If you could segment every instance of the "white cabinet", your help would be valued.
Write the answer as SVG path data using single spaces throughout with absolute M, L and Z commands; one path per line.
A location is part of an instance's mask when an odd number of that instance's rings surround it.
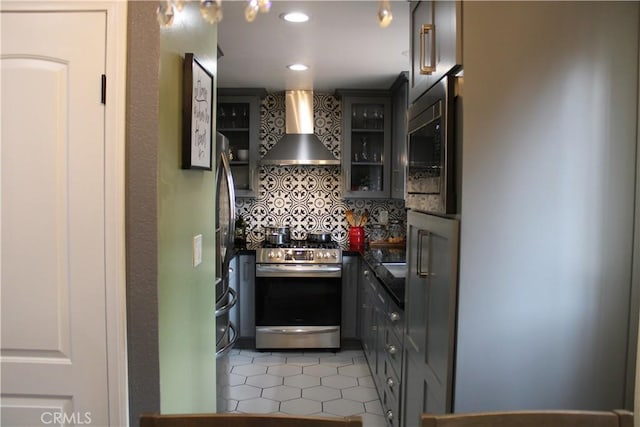
M 438 81 L 446 74 L 455 69 L 462 64 L 462 28 L 461 24 L 462 6 L 460 1 L 433 0 L 435 1 L 411 1 L 410 23 L 411 31 L 411 68 L 409 80 L 409 104 L 413 103 L 430 87 Z

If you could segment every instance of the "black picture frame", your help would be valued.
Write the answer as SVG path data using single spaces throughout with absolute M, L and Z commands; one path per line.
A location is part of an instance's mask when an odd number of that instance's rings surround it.
M 182 154 L 182 169 L 191 169 L 212 170 L 213 136 L 213 75 L 203 67 L 193 53 L 186 53 L 184 61 L 183 86 L 183 131 Z

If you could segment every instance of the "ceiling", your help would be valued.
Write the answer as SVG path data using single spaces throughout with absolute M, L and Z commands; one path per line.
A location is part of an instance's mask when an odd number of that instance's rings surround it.
M 245 21 L 244 14 L 245 1 L 223 1 L 223 19 L 218 26 L 218 44 L 224 56 L 218 59 L 218 87 L 229 88 L 261 87 L 271 92 L 293 89 L 309 89 L 318 92 L 332 93 L 336 88 L 363 89 L 389 89 L 400 72 L 409 70 L 409 2 L 402 0 L 391 1 L 393 20 L 389 28 L 380 28 L 377 22 L 378 1 L 374 0 L 334 1 L 311 0 L 301 1 L 273 1 L 270 12 L 258 14 L 257 18 L 251 23 Z M 293 10 L 306 12 L 311 17 L 308 22 L 297 24 L 286 22 L 279 15 Z M 308 65 L 311 69 L 301 72 L 294 72 L 287 69 L 287 65 L 300 62 Z

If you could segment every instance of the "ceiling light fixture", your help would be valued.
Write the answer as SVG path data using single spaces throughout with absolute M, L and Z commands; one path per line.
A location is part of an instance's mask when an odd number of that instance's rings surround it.
M 278 16 L 282 19 L 288 22 L 297 23 L 301 23 L 306 22 L 310 19 L 309 15 L 306 14 L 302 12 L 291 12 L 287 13 L 284 13 Z
M 174 18 L 174 5 L 168 0 L 164 0 L 166 1 L 161 1 L 156 11 L 156 15 L 158 23 L 162 27 L 169 27 L 172 25 Z
M 292 65 L 288 65 L 287 68 L 293 71 L 304 71 L 308 69 L 309 67 L 303 64 L 290 64 Z
M 188 0 L 160 0 L 156 13 L 158 22 L 161 27 L 170 27 L 174 20 L 175 12 L 181 12 L 185 4 Z M 214 24 L 219 22 L 223 19 L 222 6 L 222 0 L 199 0 L 202 17 L 210 24 Z M 263 13 L 269 12 L 272 4 L 271 0 L 247 0 L 247 4 L 245 8 L 245 18 L 248 22 L 252 22 L 257 16 L 258 12 Z M 391 4 L 389 0 L 380 0 L 377 16 L 380 27 L 385 28 L 390 25 L 392 19 Z M 295 23 L 306 22 L 310 19 L 307 14 L 300 12 L 290 12 L 279 16 L 286 21 Z
M 385 28 L 389 26 L 393 18 L 391 10 L 391 6 L 388 0 L 380 0 L 379 5 L 377 17 L 378 17 L 379 26 L 382 28 Z
M 245 18 L 247 22 L 253 22 L 257 16 L 258 12 L 265 13 L 269 12 L 271 5 L 271 1 L 267 0 L 248 0 L 245 9 Z

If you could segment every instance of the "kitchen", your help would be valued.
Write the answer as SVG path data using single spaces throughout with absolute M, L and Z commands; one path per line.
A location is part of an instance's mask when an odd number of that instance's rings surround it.
M 539 406 L 577 405 L 569 400 L 590 386 L 574 387 L 569 384 L 621 384 L 634 363 L 627 363 L 626 342 L 635 342 L 634 326 L 610 329 L 601 323 L 605 318 L 616 324 L 625 315 L 631 281 L 631 242 L 633 189 L 637 114 L 632 102 L 637 96 L 637 56 L 616 42 L 605 51 L 590 52 L 600 34 L 609 34 L 611 27 L 595 18 L 605 3 L 590 4 L 592 8 L 580 9 L 575 3 L 513 4 L 473 2 L 463 6 L 464 111 L 460 130 L 463 142 L 458 156 L 462 161 L 460 192 L 459 309 L 468 315 L 459 319 L 456 369 L 460 383 L 455 388 L 460 411 L 486 407 L 514 408 L 531 399 L 529 394 L 544 388 L 546 401 Z M 622 124 L 623 134 L 606 138 L 621 141 L 615 167 L 580 147 L 583 140 L 596 147 L 601 143 L 602 121 L 583 118 L 605 113 L 601 110 L 584 111 L 583 106 L 594 106 L 593 95 L 603 102 L 605 93 L 625 99 L 625 107 L 608 105 L 616 115 L 607 119 Z M 575 292 L 579 302 L 590 304 L 598 322 L 584 319 L 570 299 L 553 299 L 554 295 L 574 295 L 563 283 L 582 284 L 587 288 Z M 591 175 L 591 161 L 609 171 L 616 171 L 615 190 L 603 190 L 598 197 L 591 192 L 601 187 L 601 176 Z M 625 94 L 620 94 L 620 85 L 611 85 L 609 61 L 622 61 L 615 73 L 625 71 Z M 597 291 L 595 277 L 612 277 L 608 293 Z M 582 324 L 593 324 L 588 330 L 606 332 L 607 339 L 583 336 Z M 619 219 L 602 231 L 605 205 Z M 541 35 L 533 22 L 550 21 L 542 43 L 533 43 Z M 603 362 L 608 368 L 590 370 L 589 379 L 575 369 Z M 588 73 L 574 64 L 599 63 L 597 70 Z M 622 401 L 624 391 L 615 386 L 616 405 L 633 405 Z M 632 44 L 637 45 L 636 24 L 629 24 Z M 627 381 L 627 399 L 632 399 L 633 381 Z M 630 344 L 629 361 L 635 361 L 635 344 Z M 591 25 L 606 27 L 595 33 L 584 28 Z M 605 196 L 616 200 L 603 205 L 596 201 Z M 584 20 L 570 27 L 575 12 Z M 506 29 L 513 35 L 513 42 L 503 40 Z M 556 59 L 552 68 L 539 58 Z M 563 104 L 556 102 L 556 93 L 564 93 Z M 604 247 L 615 248 L 618 255 L 600 250 Z M 223 48 L 224 55 L 232 55 L 230 48 Z M 262 87 L 255 84 L 244 84 L 240 87 Z M 602 89 L 589 97 L 593 87 Z M 562 43 L 552 43 L 550 39 L 566 40 Z M 613 184 L 611 176 L 602 183 Z M 586 272 L 577 266 L 590 266 Z M 584 245 L 585 240 L 599 245 Z
M 540 378 L 540 371 L 536 370 L 536 379 L 535 383 L 540 385 L 533 385 L 515 394 L 522 394 L 516 399 L 512 393 L 496 393 L 491 398 L 485 394 L 481 399 L 479 389 L 472 393 L 467 393 L 461 384 L 465 384 L 470 389 L 475 389 L 479 383 L 491 384 L 491 387 L 498 387 L 505 390 L 510 390 L 516 383 L 530 379 L 530 374 L 526 374 L 527 370 L 525 364 L 519 368 L 515 368 L 526 360 L 528 364 L 532 364 L 536 365 L 536 360 L 543 360 L 539 357 L 544 354 L 564 353 L 564 358 L 570 359 L 576 357 L 578 353 L 574 353 L 575 349 L 559 351 L 562 347 L 560 343 L 568 339 L 567 337 L 574 335 L 566 329 L 572 324 L 577 325 L 583 323 L 576 323 L 580 317 L 579 313 L 581 309 L 577 308 L 581 305 L 576 306 L 577 302 L 568 299 L 563 302 L 559 301 L 548 301 L 549 296 L 554 294 L 554 288 L 562 289 L 562 295 L 570 295 L 570 292 L 576 292 L 576 295 L 581 295 L 585 291 L 587 296 L 593 291 L 591 279 L 585 282 L 577 281 L 576 271 L 568 271 L 566 266 L 559 259 L 565 259 L 561 257 L 569 257 L 564 261 L 573 263 L 576 261 L 572 258 L 578 253 L 573 251 L 571 256 L 566 251 L 575 245 L 570 242 L 574 239 L 568 236 L 576 236 L 576 233 L 580 233 L 585 231 L 578 231 L 575 224 L 571 224 L 571 228 L 567 223 L 561 228 L 566 231 L 560 233 L 560 235 L 565 235 L 562 233 L 570 233 L 565 238 L 570 239 L 564 241 L 561 246 L 563 247 L 562 253 L 554 253 L 554 256 L 562 256 L 558 259 L 555 259 L 547 252 L 551 249 L 542 241 L 538 242 L 538 237 L 545 234 L 549 239 L 553 236 L 546 233 L 538 219 L 538 215 L 548 216 L 554 219 L 553 209 L 549 210 L 544 208 L 536 210 L 534 208 L 535 204 L 531 205 L 531 201 L 518 199 L 522 206 L 528 206 L 530 210 L 526 211 L 513 206 L 511 200 L 505 200 L 500 193 L 491 192 L 487 192 L 485 187 L 481 187 L 484 197 L 479 197 L 480 193 L 475 201 L 478 205 L 469 212 L 485 212 L 483 216 L 483 221 L 487 224 L 492 224 L 498 219 L 495 214 L 495 202 L 489 206 L 485 206 L 485 200 L 502 200 L 501 209 L 509 207 L 519 215 L 512 215 L 507 218 L 500 216 L 499 223 L 496 223 L 491 229 L 495 232 L 501 231 L 498 224 L 511 224 L 510 232 L 498 240 L 492 240 L 494 244 L 498 243 L 509 246 L 509 250 L 502 253 L 503 260 L 493 258 L 494 254 L 487 252 L 488 259 L 494 267 L 481 266 L 474 263 L 474 271 L 484 271 L 492 277 L 499 273 L 499 271 L 510 272 L 506 275 L 511 277 L 510 282 L 518 278 L 514 283 L 519 283 L 516 289 L 506 286 L 507 282 L 497 287 L 487 284 L 486 290 L 492 292 L 483 293 L 479 293 L 476 287 L 472 285 L 477 279 L 468 279 L 468 285 L 463 284 L 461 279 L 461 289 L 467 288 L 464 293 L 458 295 L 459 303 L 466 309 L 458 319 L 459 325 L 466 325 L 467 329 L 458 329 L 459 337 L 462 336 L 468 337 L 463 341 L 461 337 L 456 341 L 451 340 L 456 343 L 455 345 L 459 358 L 455 363 L 459 366 L 456 368 L 458 377 L 456 380 L 459 384 L 454 391 L 450 390 L 444 393 L 456 393 L 454 398 L 450 399 L 454 402 L 456 411 L 489 408 L 516 408 L 524 406 L 543 407 L 555 407 L 562 406 L 562 401 L 566 405 L 572 406 L 611 405 L 611 403 L 603 403 L 607 401 L 611 402 L 615 400 L 622 403 L 623 384 L 626 383 L 629 388 L 630 381 L 623 378 L 632 375 L 629 371 L 623 374 L 624 368 L 616 374 L 619 380 L 617 385 L 605 391 L 601 389 L 595 392 L 586 392 L 581 394 L 574 391 L 571 392 L 571 397 L 567 397 L 565 389 L 562 397 L 555 395 L 553 397 L 549 394 L 549 390 L 545 389 L 544 398 L 540 394 L 544 382 Z M 535 333 L 537 345 L 533 347 L 526 337 L 518 338 L 513 335 L 509 328 L 504 329 L 505 325 L 515 321 L 511 326 L 520 325 L 524 330 L 537 329 L 531 322 L 537 318 L 535 305 L 528 306 L 526 303 L 524 306 L 520 298 L 525 295 L 529 295 L 530 297 L 539 298 L 541 305 L 538 309 L 544 311 L 545 315 L 549 315 L 546 304 L 557 305 L 564 308 L 568 303 L 571 308 L 570 313 L 562 313 L 562 310 L 550 310 L 556 314 L 552 317 L 559 323 L 555 326 L 565 325 L 559 328 L 563 330 L 563 335 L 564 339 L 560 341 L 560 337 L 553 337 L 553 333 L 547 332 L 549 341 L 543 340 L 540 344 L 540 332 Z M 265 197 L 261 202 L 253 202 L 247 203 L 243 201 L 239 203 L 237 211 L 239 215 L 249 218 L 255 228 L 251 228 L 248 238 L 252 242 L 260 241 L 263 237 L 259 234 L 262 227 L 267 226 L 275 220 L 283 218 L 277 216 L 278 208 L 269 202 L 269 200 L 276 200 L 282 204 L 281 195 L 286 193 L 291 189 L 288 187 L 283 191 L 276 187 L 271 187 L 260 195 Z M 520 184 L 522 190 L 527 189 L 527 194 L 534 198 L 539 197 L 538 202 L 540 203 L 550 197 L 554 201 L 559 195 L 550 196 L 549 189 L 553 187 L 549 181 L 544 187 L 545 193 L 541 193 L 536 184 L 540 177 L 536 173 L 537 169 L 527 162 L 524 163 L 528 167 L 524 167 L 520 170 L 514 170 L 512 165 L 514 160 L 504 156 L 505 152 L 515 149 L 505 141 L 501 144 L 508 144 L 503 146 L 503 150 L 496 153 L 496 158 L 502 159 L 502 163 L 494 165 L 493 171 L 497 176 L 501 176 L 503 172 L 508 171 L 515 176 L 521 175 L 522 182 Z M 633 334 L 634 327 L 623 333 L 618 332 L 613 335 L 608 336 L 607 341 L 611 338 L 615 343 L 616 351 L 610 350 L 605 354 L 594 355 L 594 359 L 590 361 L 585 361 L 585 367 L 599 359 L 599 363 L 610 363 L 619 367 L 625 365 L 628 356 L 632 361 L 636 358 L 627 353 L 627 342 L 631 343 L 629 348 L 635 348 Z M 574 178 L 580 177 L 583 182 L 592 182 L 595 178 L 589 175 L 584 171 L 577 172 L 583 167 L 574 170 L 570 168 L 571 162 L 578 162 L 584 166 L 587 165 L 579 162 L 588 160 L 584 157 L 580 156 L 572 156 L 563 158 L 567 164 L 562 167 L 555 163 L 559 160 L 552 156 L 551 158 L 545 157 L 540 157 L 544 153 L 535 151 L 532 153 L 536 161 L 537 165 L 546 171 L 547 166 L 555 165 L 550 176 L 554 176 L 552 181 L 558 180 L 558 182 L 562 182 L 564 178 L 560 171 L 566 172 L 567 166 L 577 174 Z M 478 332 L 481 330 L 479 326 L 472 326 L 467 323 L 469 319 L 479 316 L 476 320 L 485 325 L 482 334 L 489 335 L 495 334 L 494 339 L 503 334 L 502 339 L 506 340 L 501 342 L 517 354 L 521 355 L 521 357 L 513 358 L 490 351 L 486 347 L 491 345 L 475 341 L 473 338 L 483 336 Z M 477 167 L 474 162 L 469 166 L 463 162 L 460 174 L 457 178 L 456 185 L 460 186 L 457 193 L 461 198 L 458 202 L 458 210 L 453 211 L 453 217 L 460 219 L 463 228 L 465 221 L 464 206 L 472 206 L 469 202 L 473 201 L 474 197 L 468 197 L 465 191 L 465 173 L 464 171 L 467 167 L 469 171 L 474 171 Z M 496 360 L 502 360 L 504 366 L 510 366 L 514 371 L 521 372 L 521 374 L 516 374 L 512 371 L 510 379 L 502 381 L 495 378 L 493 374 L 501 371 L 501 367 L 495 365 L 484 357 L 484 362 L 479 361 L 478 353 L 474 351 L 465 354 L 460 350 L 465 348 L 473 342 L 477 349 L 481 349 L 485 352 L 489 351 Z M 519 317 L 508 309 L 501 315 L 505 317 L 496 316 L 495 318 L 486 317 L 486 314 L 482 313 L 480 306 L 475 305 L 473 301 L 485 301 L 485 304 L 491 304 L 495 314 L 499 313 L 490 301 L 493 301 L 502 303 L 507 300 L 509 296 L 512 298 L 513 307 L 519 307 L 518 310 L 523 310 L 523 318 Z M 627 300 L 627 296 L 631 288 L 626 285 L 619 287 L 623 283 L 632 283 L 626 279 L 619 277 L 620 281 L 616 279 L 615 282 L 619 284 L 610 289 L 613 293 L 611 296 L 619 302 L 614 305 L 620 308 L 620 304 L 625 304 Z M 576 80 L 574 76 L 576 70 L 570 66 L 564 58 L 559 61 L 558 70 L 564 70 L 563 65 L 566 66 L 566 71 L 571 73 L 563 75 L 567 86 L 561 86 L 561 93 L 565 93 L 581 80 Z M 330 230 L 334 231 L 339 230 L 335 234 L 336 240 L 344 242 L 348 240 L 347 234 L 348 226 L 344 223 L 345 219 L 341 216 L 342 212 L 331 224 Z M 304 174 L 305 168 L 300 168 L 295 169 L 285 167 L 284 172 L 280 172 L 276 178 L 271 171 L 266 175 L 271 175 L 270 182 L 276 183 L 281 182 L 285 182 L 288 186 L 291 182 L 283 181 L 284 177 L 296 176 L 296 174 Z M 608 314 L 601 313 L 599 317 L 605 316 L 611 322 L 610 326 L 614 324 L 621 326 L 627 324 L 625 319 L 627 314 L 634 316 L 636 315 L 631 312 L 623 310 L 625 314 L 623 314 L 615 320 L 620 313 L 609 312 Z M 472 100 L 479 104 L 481 100 L 489 106 L 493 106 L 498 109 L 499 105 L 495 107 L 492 100 L 494 96 L 499 99 L 503 96 L 508 96 L 507 92 L 503 95 L 500 91 L 494 95 L 490 96 L 485 91 L 482 98 L 475 94 Z M 509 186 L 510 179 L 505 176 L 502 180 L 495 182 L 495 178 L 487 176 L 488 181 L 492 182 L 496 189 L 501 189 L 506 190 L 505 195 L 513 191 Z M 294 215 L 292 221 L 292 233 L 294 229 L 301 236 L 307 231 L 309 224 L 305 222 L 307 215 L 303 215 L 303 221 L 297 221 Z M 468 78 L 469 66 L 471 66 L 471 70 L 474 71 L 475 64 L 468 64 L 465 55 L 465 60 L 463 61 L 465 74 L 464 83 L 464 87 L 462 91 L 462 98 L 468 97 Z M 567 155 L 566 150 L 572 147 L 571 151 L 575 154 L 580 152 L 579 150 L 580 146 L 578 140 L 568 138 L 564 143 L 568 145 L 563 153 Z M 525 236 L 527 241 L 532 242 L 531 246 L 526 245 L 522 248 L 514 241 L 509 237 L 512 233 Z M 546 265 L 549 270 L 543 273 L 533 271 L 530 266 L 534 259 L 536 259 Z M 513 89 L 518 93 L 522 92 L 520 99 L 533 99 L 532 103 L 536 103 L 535 99 L 530 92 L 532 88 L 524 89 L 518 86 Z M 554 146 L 548 146 L 549 142 L 543 142 L 538 139 L 530 141 L 527 146 L 529 150 L 533 147 L 546 147 L 550 153 Z M 582 300 L 583 308 L 589 307 L 596 312 L 603 309 L 603 306 L 593 300 Z M 584 135 L 583 131 L 577 132 L 571 119 L 561 125 L 568 127 L 562 131 L 564 136 L 569 132 Z M 280 110 L 271 108 L 265 106 L 263 111 L 267 111 L 269 117 L 282 118 L 282 107 Z M 271 143 L 278 139 L 269 134 L 270 138 L 265 145 L 260 147 L 260 157 L 266 154 L 269 150 Z M 475 227 L 467 230 L 467 233 L 463 233 L 464 227 L 461 232 L 462 234 L 460 238 L 461 242 L 465 243 L 465 236 L 468 238 L 475 235 L 477 231 Z M 574 381 L 580 376 L 580 381 L 586 381 L 592 383 L 602 383 L 605 378 L 597 379 L 594 377 L 589 380 L 584 379 L 582 374 L 575 373 Z M 267 209 L 263 210 L 263 215 L 253 215 L 252 213 L 255 206 L 261 203 L 266 204 Z M 514 68 L 513 75 L 518 75 L 523 73 L 520 66 L 516 66 L 510 63 L 504 64 L 504 69 Z M 567 381 L 570 377 L 567 373 L 561 374 L 557 370 L 552 377 L 546 379 L 557 381 L 558 378 L 563 378 Z M 514 111 L 518 111 L 519 104 L 515 98 L 511 99 L 507 98 L 510 102 L 511 107 L 510 114 L 515 114 Z M 534 115 L 527 117 L 533 121 L 522 122 L 522 129 L 529 129 L 532 123 L 538 123 Z M 480 249 L 481 245 L 475 248 L 473 256 L 468 254 L 466 259 L 470 261 L 478 257 L 478 253 L 483 253 Z M 345 194 L 344 198 L 348 209 L 350 201 L 347 194 L 350 189 L 348 184 L 341 189 Z M 466 270 L 468 264 L 463 260 L 464 256 L 460 255 L 461 257 L 460 272 L 461 278 Z M 562 283 L 555 281 L 559 279 L 548 281 L 552 278 L 549 275 L 551 271 L 555 271 L 563 279 Z M 462 151 L 456 153 L 461 157 L 467 158 L 468 154 L 463 151 L 467 149 L 465 140 L 461 147 L 457 148 Z M 556 126 L 560 126 L 557 120 L 554 116 L 543 114 L 548 121 Z M 497 126 L 505 127 L 504 121 L 497 121 L 497 116 L 491 129 L 501 129 Z M 322 100 L 317 102 L 318 105 L 330 105 L 331 103 L 326 101 L 326 98 L 331 96 L 322 94 Z M 574 200 L 576 203 L 575 195 L 571 196 L 567 195 L 566 190 L 562 190 L 563 200 Z M 261 130 L 269 129 L 271 132 L 274 128 L 273 123 L 262 123 Z M 265 104 L 271 107 L 274 105 L 283 104 L 281 100 L 268 100 Z M 476 151 L 475 155 L 482 160 L 482 150 L 473 148 L 468 150 L 472 153 Z M 525 131 L 522 137 L 524 141 L 533 138 L 535 129 L 531 128 L 531 137 L 528 137 Z M 411 246 L 408 257 L 413 253 L 419 253 L 419 247 Z M 508 261 L 514 257 L 516 257 L 518 268 L 511 266 Z M 553 321 L 548 318 L 536 320 L 544 324 L 553 324 Z M 418 344 L 415 345 L 417 355 L 424 351 L 424 343 L 422 347 Z M 572 211 L 574 207 L 564 201 L 562 204 L 563 208 Z M 514 47 L 515 51 L 510 52 L 521 60 L 523 55 Z M 616 271 L 631 271 L 626 266 L 620 265 L 620 270 L 616 267 Z M 596 370 L 602 372 L 608 371 L 605 375 L 610 376 L 608 381 L 612 381 L 610 377 L 613 373 L 611 370 Z M 487 132 L 480 122 L 475 124 L 480 127 L 476 131 Z M 299 179 L 293 178 L 286 178 L 297 183 L 304 182 L 304 178 Z M 290 204 L 287 208 L 279 212 L 284 216 L 289 213 Z M 559 114 L 565 117 L 569 110 L 560 109 Z M 629 242 L 625 243 L 619 240 L 618 244 L 623 244 L 618 248 L 628 247 Z M 592 248 L 593 252 L 589 257 L 595 256 L 600 251 L 596 248 Z M 462 375 L 462 366 L 466 367 L 468 376 Z M 351 158 L 355 150 L 351 150 L 348 155 L 344 155 L 343 159 L 347 157 Z M 576 48 L 580 46 L 578 42 L 572 39 L 568 44 L 574 43 Z M 551 131 L 545 127 L 538 129 L 543 133 Z M 596 338 L 597 333 L 589 338 L 598 341 L 604 337 Z M 350 144 L 347 142 L 344 145 L 344 150 L 350 150 Z M 517 271 L 527 272 L 528 278 L 522 276 Z M 463 101 L 465 118 L 468 113 L 466 105 Z M 534 277 L 539 277 L 542 282 L 535 284 Z M 349 103 L 347 102 L 342 104 L 344 110 L 347 110 Z M 539 93 L 547 94 L 546 90 L 536 93 L 536 96 L 543 96 Z M 623 257 L 630 262 L 630 252 Z M 416 295 L 415 297 L 425 300 L 426 296 L 422 295 Z M 346 170 L 350 170 L 348 165 L 345 169 L 344 160 L 342 174 Z M 316 225 L 324 222 L 315 220 L 311 223 Z M 534 234 L 530 234 L 531 225 L 536 230 Z M 561 30 L 557 29 L 559 36 L 565 37 Z M 616 184 L 616 191 L 626 186 L 624 185 L 620 186 Z M 560 218 L 556 218 L 556 220 L 566 220 L 563 213 Z M 589 315 L 581 322 L 590 322 Z M 471 181 L 467 186 L 469 188 L 475 188 Z M 380 209 L 376 209 L 387 213 L 387 207 Z M 580 202 L 581 203 L 587 202 L 591 197 L 588 197 Z M 599 328 L 607 329 L 609 327 L 600 324 Z M 563 55 L 559 48 L 559 51 L 554 53 L 556 55 Z M 463 130 L 465 135 L 469 135 L 465 126 Z M 349 141 L 348 136 L 342 135 L 345 141 Z M 625 182 L 631 182 L 628 178 L 632 175 L 627 175 Z M 444 368 L 444 371 L 453 369 L 451 366 Z M 470 8 L 464 11 L 475 17 L 475 15 L 468 11 Z M 615 193 L 610 190 L 605 193 L 611 195 Z M 620 55 L 621 58 L 629 56 L 630 52 L 625 55 Z M 551 71 L 545 69 L 544 73 L 548 75 Z M 320 111 L 319 116 L 326 117 L 324 113 Z M 412 381 L 412 373 L 406 378 Z M 445 410 L 451 410 L 451 406 L 445 406 Z M 218 66 L 222 67 L 224 56 Z M 372 222 L 375 223 L 378 221 L 377 215 Z M 539 46 L 536 46 L 534 50 L 538 53 Z M 538 212 L 533 218 L 531 212 Z M 574 342 L 576 348 L 581 345 L 576 342 Z M 477 86 L 470 91 L 478 91 Z M 579 189 L 577 194 L 585 194 Z M 554 369 L 562 369 L 558 364 Z M 633 83 L 633 78 L 628 80 L 630 84 Z M 543 247 L 546 249 L 541 252 L 537 252 Z M 483 116 L 477 115 L 470 120 Z M 541 69 L 533 67 L 538 71 L 542 73 Z M 604 159 L 598 160 L 592 159 L 588 161 L 600 161 Z M 538 354 L 538 358 L 534 358 L 533 354 Z M 450 297 L 455 300 L 455 293 Z M 415 338 L 414 341 L 418 342 L 420 338 Z M 543 287 L 539 283 L 547 283 Z M 478 374 L 482 371 L 486 376 Z M 567 96 L 562 99 L 567 102 Z M 588 188 L 594 188 L 592 183 Z M 627 399 L 630 399 L 629 395 L 627 390 Z M 331 142 L 326 145 L 332 147 Z M 539 248 L 532 252 L 532 248 Z M 560 10 L 563 14 L 568 12 Z M 380 387 L 378 392 L 382 395 Z M 505 76 L 500 76 L 506 79 L 505 81 L 508 82 Z M 473 56 L 473 50 L 471 58 L 476 59 Z M 403 224 L 406 218 L 402 218 Z M 553 287 L 550 283 L 556 283 Z M 539 289 L 539 295 L 535 289 Z M 629 310 L 635 310 L 632 306 Z M 608 358 L 609 362 L 603 362 Z M 515 360 L 523 360 L 519 363 Z M 467 46 L 465 36 L 465 47 Z M 575 116 L 580 117 L 582 113 Z M 557 139 L 552 138 L 555 143 Z M 474 214 L 470 213 L 472 219 Z M 474 13 L 479 12 L 474 9 Z M 506 11 L 504 15 L 509 15 Z M 239 78 L 235 74 L 234 78 Z M 582 211 L 580 215 L 585 215 Z M 616 243 L 611 247 L 616 247 Z M 491 365 L 491 369 L 486 369 Z M 448 375 L 453 375 L 450 371 Z M 345 115 L 347 118 L 351 115 Z M 593 137 L 589 135 L 588 139 Z M 575 184 L 573 180 L 571 185 Z M 632 212 L 629 209 L 627 213 Z M 628 154 L 633 155 L 630 151 Z M 455 249 L 453 252 L 458 253 Z M 561 264 L 562 268 L 558 269 Z M 343 120 L 347 121 L 343 116 Z M 552 220 L 549 224 L 553 224 Z M 582 255 L 586 255 L 585 251 Z M 470 295 L 474 295 L 473 299 Z M 570 320 L 567 316 L 571 316 Z M 501 321 L 497 321 L 500 317 Z M 496 345 L 498 341 L 493 343 Z M 617 362 L 613 362 L 614 358 Z M 552 80 L 547 83 L 552 83 Z M 630 109 L 632 104 L 629 104 Z M 521 192 L 517 191 L 518 195 Z M 338 203 L 338 198 L 335 202 Z M 267 214 L 270 215 L 267 219 Z M 459 232 L 456 229 L 455 233 Z M 617 295 L 614 298 L 613 294 Z M 609 246 L 608 244 L 602 246 Z M 371 360 L 369 362 L 371 367 Z M 566 77 L 570 76 L 574 78 Z M 515 319 L 521 319 L 520 321 Z M 405 367 L 410 365 L 404 365 Z M 419 371 L 413 371 L 414 373 Z M 423 405 L 418 403 L 417 405 Z M 586 343 L 580 344 L 585 345 Z M 421 406 L 424 407 L 429 405 Z
M 456 158 L 460 174 L 459 211 L 458 313 L 454 410 L 523 407 L 535 391 L 547 400 L 535 404 L 542 407 L 573 406 L 586 394 L 600 397 L 579 406 L 633 406 L 633 395 L 637 321 L 637 242 L 634 211 L 637 129 L 638 12 L 636 3 L 468 2 L 463 5 L 464 108 L 457 125 L 463 141 Z M 128 11 L 126 192 L 127 246 L 127 336 L 129 412 L 134 426 L 141 411 L 198 412 L 211 410 L 215 373 L 208 355 L 213 353 L 211 312 L 213 261 L 193 269 L 192 236 L 203 234 L 203 259 L 214 260 L 212 173 L 179 169 L 181 76 L 184 53 L 193 50 L 217 76 L 219 65 L 214 54 L 218 30 L 201 24 L 196 9 L 190 26 L 183 23 L 172 30 L 159 30 L 155 16 L 157 2 L 130 2 Z M 243 87 L 263 87 L 256 81 Z

